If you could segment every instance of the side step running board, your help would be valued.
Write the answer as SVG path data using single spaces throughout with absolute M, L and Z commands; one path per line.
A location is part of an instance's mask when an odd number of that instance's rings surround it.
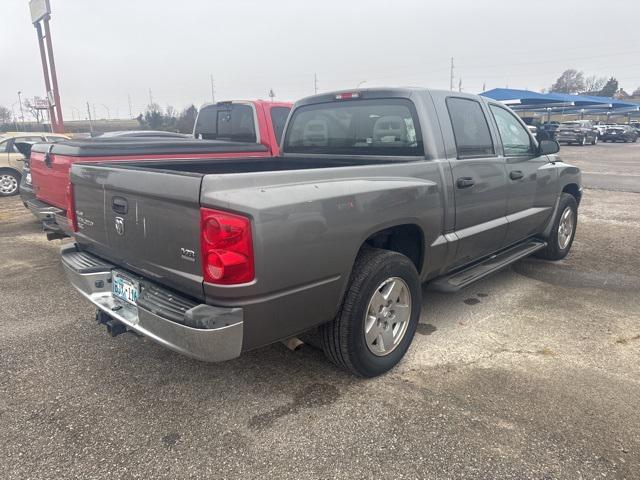
M 429 283 L 429 289 L 441 292 L 451 293 L 456 292 L 482 278 L 509 265 L 518 260 L 528 256 L 537 251 L 547 246 L 546 242 L 532 240 L 509 248 L 478 263 L 464 269 L 438 278 Z

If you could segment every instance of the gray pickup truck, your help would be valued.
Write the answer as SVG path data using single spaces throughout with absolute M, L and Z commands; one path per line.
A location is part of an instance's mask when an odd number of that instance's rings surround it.
M 75 243 L 62 248 L 62 261 L 71 283 L 98 308 L 98 319 L 115 334 L 130 329 L 176 351 L 204 361 L 225 361 L 247 351 L 317 329 L 326 355 L 339 366 L 367 378 L 385 372 L 400 361 L 413 339 L 421 310 L 422 282 L 439 291 L 453 292 L 531 253 L 550 260 L 563 259 L 573 244 L 582 189 L 579 169 L 560 161 L 556 141 L 535 141 L 522 121 L 502 104 L 474 95 L 421 89 L 369 89 L 312 96 L 296 103 L 285 128 L 280 156 L 274 157 L 72 165 L 69 219 L 76 229 Z

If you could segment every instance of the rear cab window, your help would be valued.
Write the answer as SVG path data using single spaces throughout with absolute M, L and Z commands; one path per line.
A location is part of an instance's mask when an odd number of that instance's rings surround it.
M 424 156 L 424 147 L 416 111 L 412 102 L 407 99 L 397 98 L 387 99 L 357 99 L 300 106 L 293 112 L 284 141 L 284 151 L 292 153 L 351 155 L 412 156 Z
M 291 109 L 288 107 L 272 107 L 270 110 L 270 115 L 272 124 L 276 138 L 277 144 L 280 145 L 281 143 L 283 133 L 286 122 Z
M 257 139 L 254 111 L 252 105 L 242 104 L 218 104 L 202 107 L 199 113 L 194 131 L 194 137 L 209 140 L 220 140 L 256 143 Z
M 483 111 L 481 104 L 477 101 L 472 99 L 457 97 L 448 97 L 446 103 L 454 134 L 458 157 L 458 159 L 480 157 L 495 156 L 495 150 L 488 123 Z

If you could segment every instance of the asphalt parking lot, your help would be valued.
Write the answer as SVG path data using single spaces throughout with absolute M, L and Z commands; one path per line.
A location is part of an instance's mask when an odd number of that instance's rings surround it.
M 112 339 L 93 320 L 94 310 L 68 284 L 58 260 L 60 241 L 48 242 L 17 198 L 0 199 L 0 249 L 3 258 L 0 288 L 0 479 L 104 478 L 321 478 L 636 479 L 640 478 L 640 186 L 640 143 L 636 144 L 602 144 L 592 147 L 562 147 L 562 156 L 585 170 L 585 189 L 576 240 L 569 258 L 555 264 L 527 259 L 455 295 L 426 292 L 419 331 L 405 360 L 389 374 L 372 380 L 356 379 L 330 366 L 320 351 L 308 345 L 293 353 L 279 343 L 222 364 L 202 364 L 129 334 Z

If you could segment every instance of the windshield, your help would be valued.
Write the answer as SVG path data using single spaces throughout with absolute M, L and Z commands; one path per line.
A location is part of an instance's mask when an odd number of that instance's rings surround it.
M 423 144 L 415 109 L 408 99 L 372 99 L 370 100 L 351 100 L 303 106 L 295 110 L 289 124 L 284 142 L 284 150 L 289 153 L 319 153 L 328 154 L 409 156 L 424 155 Z

